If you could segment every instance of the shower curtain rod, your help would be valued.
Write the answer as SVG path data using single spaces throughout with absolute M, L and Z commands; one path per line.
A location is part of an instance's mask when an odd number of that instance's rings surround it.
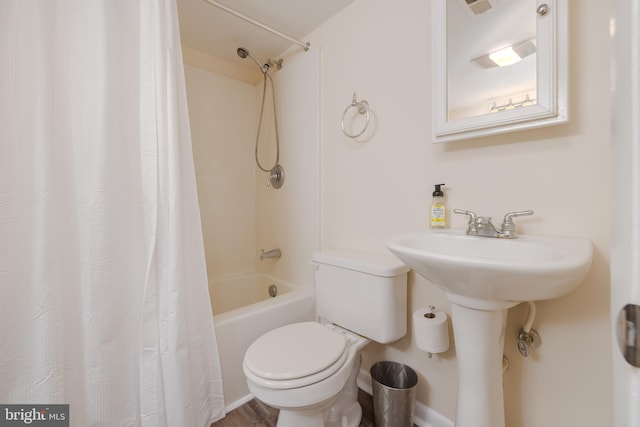
M 259 27 L 293 43 L 304 48 L 305 51 L 309 51 L 310 43 L 305 43 L 301 41 L 295 39 L 262 23 L 251 18 L 221 3 L 216 0 L 204 0 L 206 2 L 240 18 L 247 22 Z

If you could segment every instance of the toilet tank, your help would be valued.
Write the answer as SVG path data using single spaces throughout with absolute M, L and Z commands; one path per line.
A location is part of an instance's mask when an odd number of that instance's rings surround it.
M 389 254 L 337 250 L 312 253 L 312 259 L 315 269 L 315 278 L 317 313 L 319 317 L 380 343 L 390 343 L 405 336 L 407 327 L 407 274 L 409 268 L 394 256 Z

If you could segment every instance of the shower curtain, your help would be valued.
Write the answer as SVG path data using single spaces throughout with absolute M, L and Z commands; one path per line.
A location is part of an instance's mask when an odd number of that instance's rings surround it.
M 209 299 L 188 121 L 175 0 L 1 0 L 0 13 L 0 404 L 69 404 L 71 426 L 148 426 L 203 427 L 224 416 L 221 375 Z

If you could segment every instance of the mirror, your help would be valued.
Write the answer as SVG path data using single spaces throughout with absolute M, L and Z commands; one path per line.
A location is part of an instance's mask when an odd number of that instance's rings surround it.
M 443 0 L 432 2 L 433 95 L 434 143 L 496 134 L 567 122 L 568 38 L 568 0 Z

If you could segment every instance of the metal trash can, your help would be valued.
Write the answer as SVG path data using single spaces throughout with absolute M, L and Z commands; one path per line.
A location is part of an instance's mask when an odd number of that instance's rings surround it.
M 375 423 L 376 427 L 412 427 L 415 404 L 416 387 L 418 382 L 417 374 L 413 369 L 400 363 L 388 361 L 382 361 L 374 364 L 370 370 L 372 381 L 373 400 Z

